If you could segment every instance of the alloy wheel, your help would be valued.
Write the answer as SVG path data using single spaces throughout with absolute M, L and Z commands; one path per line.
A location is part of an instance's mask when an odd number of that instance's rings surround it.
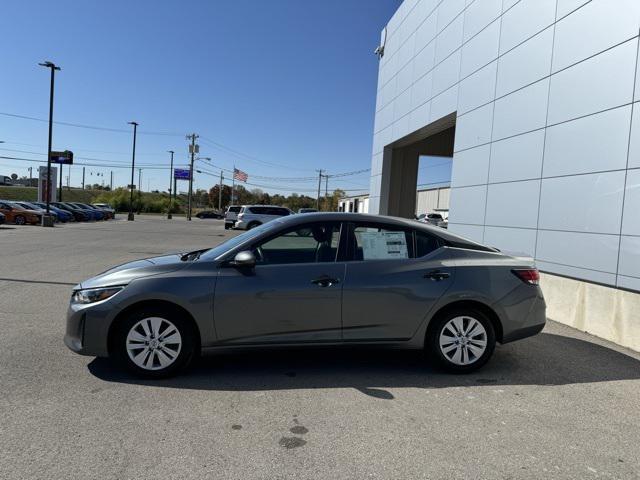
M 149 317 L 138 321 L 129 331 L 126 338 L 126 349 L 129 357 L 134 364 L 145 370 L 160 370 L 165 369 L 172 365 L 179 356 L 182 346 L 182 337 L 177 327 L 167 319 L 158 317 Z
M 441 330 L 439 338 L 439 343 L 441 351 L 445 358 L 453 364 L 463 366 L 475 363 L 485 352 L 487 348 L 487 333 L 483 325 L 476 319 L 470 316 L 457 316 L 448 321 Z

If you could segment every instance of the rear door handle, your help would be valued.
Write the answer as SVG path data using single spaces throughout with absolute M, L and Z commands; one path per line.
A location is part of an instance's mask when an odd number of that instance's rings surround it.
M 435 281 L 440 281 L 446 279 L 450 277 L 450 273 L 441 271 L 439 270 L 433 270 L 424 274 L 423 278 L 429 279 Z
M 324 275 L 311 281 L 311 283 L 312 283 L 321 287 L 327 287 L 331 286 L 340 282 L 340 279 L 334 278 Z

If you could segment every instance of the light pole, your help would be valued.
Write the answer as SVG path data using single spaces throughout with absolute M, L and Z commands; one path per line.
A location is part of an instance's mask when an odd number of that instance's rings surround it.
M 135 167 L 135 160 L 136 138 L 138 122 L 132 121 L 132 122 L 128 122 L 128 124 L 133 125 L 134 129 L 133 134 L 133 143 L 132 158 L 131 175 L 130 192 L 130 196 L 129 211 L 127 221 L 134 221 L 133 204 L 133 190 L 135 187 L 134 179 Z
M 195 144 L 195 140 L 199 137 L 194 133 L 185 137 L 191 140 L 191 143 L 189 149 L 191 156 L 189 175 L 190 175 L 189 182 L 188 206 L 187 213 L 187 220 L 191 221 L 192 204 L 193 184 L 193 174 L 195 155 L 197 153 L 199 153 L 199 147 Z
M 49 114 L 48 142 L 47 163 L 46 201 L 46 215 L 42 215 L 42 226 L 53 227 L 53 219 L 50 213 L 51 189 L 51 161 L 52 139 L 53 108 L 54 100 L 54 91 L 55 71 L 62 69 L 50 61 L 46 61 L 38 65 L 51 69 L 50 70 L 50 91 Z
M 170 199 L 169 207 L 169 211 L 167 217 L 168 219 L 172 219 L 172 211 L 173 207 L 172 196 L 172 183 L 174 174 L 173 173 L 173 167 L 174 151 L 171 150 L 167 152 L 171 154 L 170 169 L 170 173 L 169 194 L 169 201 Z

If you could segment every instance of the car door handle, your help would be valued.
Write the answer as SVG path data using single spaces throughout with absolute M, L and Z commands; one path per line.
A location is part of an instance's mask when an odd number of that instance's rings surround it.
M 324 275 L 311 281 L 311 283 L 312 283 L 321 287 L 327 287 L 331 286 L 340 282 L 340 279 L 334 278 L 329 277 L 329 276 Z
M 450 277 L 450 273 L 441 271 L 439 270 L 435 270 L 427 272 L 423 277 L 423 278 L 429 279 L 435 281 L 440 281 L 446 279 Z

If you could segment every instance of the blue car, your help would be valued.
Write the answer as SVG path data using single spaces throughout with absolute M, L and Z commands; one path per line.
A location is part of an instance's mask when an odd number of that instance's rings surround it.
M 105 216 L 104 212 L 100 211 L 101 210 L 94 209 L 85 204 L 77 202 L 67 202 L 68 204 L 76 207 L 81 209 L 91 215 L 93 220 L 103 220 Z
M 51 204 L 50 205 L 50 210 L 58 215 L 59 221 L 65 223 L 69 221 L 75 221 L 73 214 L 69 212 L 59 208 Z M 28 202 L 43 209 L 46 209 L 46 202 Z

